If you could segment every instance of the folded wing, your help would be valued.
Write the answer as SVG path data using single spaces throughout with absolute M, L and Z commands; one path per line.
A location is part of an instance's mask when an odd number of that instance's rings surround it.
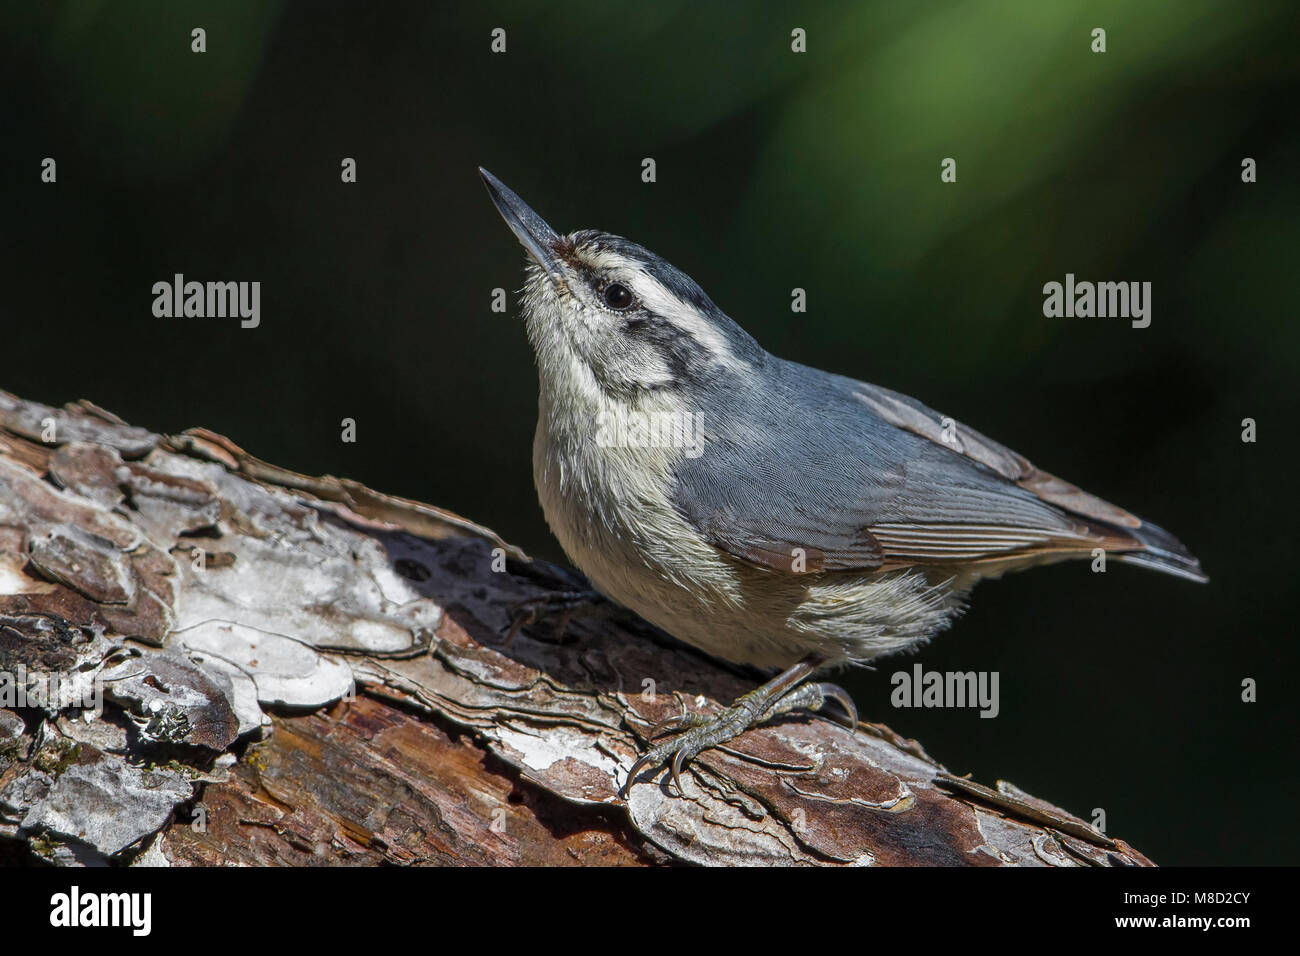
M 773 358 L 761 388 L 746 389 L 737 381 L 718 388 L 703 413 L 705 445 L 699 458 L 684 458 L 677 469 L 674 499 L 679 510 L 714 546 L 752 564 L 777 571 L 885 570 L 913 565 L 988 565 L 989 571 L 1103 549 L 1123 559 L 1196 580 L 1206 580 L 1197 561 L 1171 534 L 1036 468 L 1021 455 L 901 394 Z

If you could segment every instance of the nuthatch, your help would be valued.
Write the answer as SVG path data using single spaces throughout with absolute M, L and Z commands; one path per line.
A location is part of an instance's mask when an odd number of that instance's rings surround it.
M 566 553 L 600 594 L 707 653 L 729 661 L 783 671 L 713 718 L 685 714 L 654 729 L 681 733 L 652 747 L 632 766 L 626 788 L 643 768 L 670 760 L 676 785 L 684 760 L 778 714 L 836 699 L 857 722 L 851 698 L 838 687 L 804 680 L 820 669 L 863 662 L 915 646 L 952 624 L 974 583 L 1014 569 L 1101 553 L 1203 583 L 1201 565 L 1172 534 L 1035 467 L 1021 455 L 897 392 L 771 356 L 713 303 L 694 281 L 667 262 L 627 239 L 590 229 L 561 236 L 499 180 L 480 168 L 493 202 L 531 258 L 521 304 L 539 370 L 539 417 L 533 447 L 534 479 L 546 520 Z

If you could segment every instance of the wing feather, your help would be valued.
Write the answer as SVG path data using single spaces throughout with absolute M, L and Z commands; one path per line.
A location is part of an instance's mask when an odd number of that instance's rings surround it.
M 1024 457 L 898 393 L 769 357 L 765 376 L 757 384 L 736 380 L 718 384 L 705 411 L 705 446 L 701 457 L 681 459 L 675 474 L 674 500 L 680 512 L 715 546 L 747 562 L 776 571 L 876 570 L 918 564 L 1012 563 L 1042 555 L 1044 559 L 1101 548 L 1116 551 L 1149 551 L 1148 542 L 1158 543 L 1162 561 L 1177 561 L 1184 576 L 1200 576 L 1199 564 L 1172 537 L 1125 511 L 1039 470 Z

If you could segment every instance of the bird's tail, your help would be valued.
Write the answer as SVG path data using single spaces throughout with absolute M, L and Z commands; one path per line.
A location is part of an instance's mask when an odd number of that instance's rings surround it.
M 1202 570 L 1200 563 L 1180 541 L 1167 531 L 1144 520 L 1139 529 L 1124 528 L 1126 536 L 1133 538 L 1143 546 L 1141 550 L 1123 551 L 1113 555 L 1116 560 L 1153 569 L 1199 583 L 1206 583 L 1210 580 Z

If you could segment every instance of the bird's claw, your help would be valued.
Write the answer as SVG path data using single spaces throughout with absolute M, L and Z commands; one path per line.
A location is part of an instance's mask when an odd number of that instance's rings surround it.
M 844 711 L 848 719 L 840 722 L 852 733 L 856 732 L 859 719 L 856 706 L 850 694 L 838 685 L 827 683 L 817 685 L 824 698 L 836 701 Z
M 640 771 L 669 762 L 670 774 L 679 794 L 684 794 L 680 773 L 686 763 L 703 751 L 727 742 L 749 729 L 782 714 L 798 709 L 820 711 L 827 700 L 835 700 L 847 714 L 847 721 L 842 721 L 852 732 L 856 730 L 858 715 L 852 698 L 844 689 L 830 683 L 806 683 L 794 687 L 764 707 L 771 698 L 762 696 L 763 688 L 741 697 L 730 707 L 711 717 L 685 711 L 660 721 L 651 728 L 647 736 L 650 740 L 669 732 L 682 731 L 677 736 L 651 747 L 633 763 L 620 794 L 625 800 Z
M 691 718 L 691 728 L 669 740 L 651 747 L 633 764 L 620 795 L 625 798 L 638 775 L 647 768 L 669 762 L 671 777 L 679 794 L 685 794 L 681 779 L 681 772 L 686 762 L 705 750 L 725 742 L 742 733 L 746 726 L 736 726 L 731 708 L 712 718 L 689 714 L 673 718 L 660 724 Z

